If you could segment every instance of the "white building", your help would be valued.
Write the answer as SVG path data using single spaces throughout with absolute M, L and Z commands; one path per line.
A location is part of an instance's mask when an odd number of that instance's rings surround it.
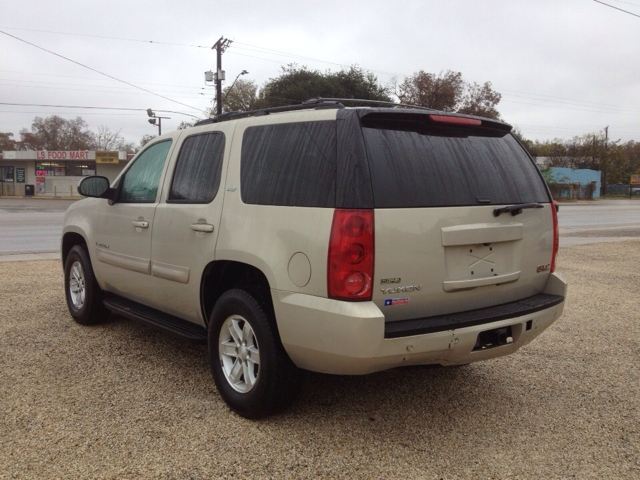
M 77 184 L 83 177 L 93 175 L 103 175 L 113 182 L 133 155 L 123 151 L 95 151 L 84 150 L 80 151 L 3 151 L 0 157 L 0 196 L 14 196 L 33 195 L 38 196 L 61 197 L 80 196 L 77 192 Z

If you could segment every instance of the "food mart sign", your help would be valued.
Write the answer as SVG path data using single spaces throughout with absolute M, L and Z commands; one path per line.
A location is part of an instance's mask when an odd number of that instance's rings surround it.
M 36 151 L 36 159 L 39 160 L 89 160 L 89 151 Z

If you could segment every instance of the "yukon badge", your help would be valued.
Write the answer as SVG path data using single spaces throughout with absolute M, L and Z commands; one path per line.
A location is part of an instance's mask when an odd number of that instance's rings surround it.
M 422 285 L 411 285 L 409 286 L 394 287 L 388 288 L 380 289 L 381 292 L 386 295 L 390 294 L 403 293 L 407 293 L 421 290 Z

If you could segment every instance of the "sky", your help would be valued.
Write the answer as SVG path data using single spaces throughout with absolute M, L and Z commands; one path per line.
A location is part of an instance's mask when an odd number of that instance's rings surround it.
M 323 71 L 336 71 L 354 64 L 375 74 L 380 84 L 390 86 L 421 70 L 428 72 L 460 71 L 467 82 L 490 83 L 503 97 L 497 108 L 504 121 L 518 127 L 526 138 L 541 141 L 603 131 L 608 125 L 610 140 L 640 141 L 640 0 L 601 0 L 610 6 L 591 0 L 346 0 L 302 1 L 212 0 L 155 1 L 0 0 L 0 59 L 0 132 L 13 132 L 15 137 L 38 116 L 82 117 L 95 132 L 101 125 L 120 132 L 125 139 L 137 144 L 143 135 L 157 133 L 157 127 L 148 124 L 147 107 L 166 117 L 162 125 L 164 133 L 177 128 L 181 121 L 203 116 L 216 91 L 204 82 L 204 71 L 215 70 L 216 54 L 211 48 L 222 35 L 233 42 L 221 58 L 229 86 L 242 70 L 259 85 L 279 75 L 283 66 L 292 63 Z M 79 108 L 90 106 L 114 108 L 110 110 Z M 57 108 L 41 105 L 60 105 L 74 108 Z M 95 70 L 129 83 L 122 83 Z M 85 66 L 63 59 L 55 53 Z

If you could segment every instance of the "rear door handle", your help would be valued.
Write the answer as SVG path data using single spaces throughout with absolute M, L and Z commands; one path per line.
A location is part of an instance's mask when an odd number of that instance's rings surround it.
M 149 226 L 149 222 L 147 221 L 134 221 L 133 220 L 132 225 L 139 228 L 148 228 Z
M 214 230 L 214 226 L 210 224 L 202 223 L 191 224 L 191 229 L 197 232 L 212 233 Z

